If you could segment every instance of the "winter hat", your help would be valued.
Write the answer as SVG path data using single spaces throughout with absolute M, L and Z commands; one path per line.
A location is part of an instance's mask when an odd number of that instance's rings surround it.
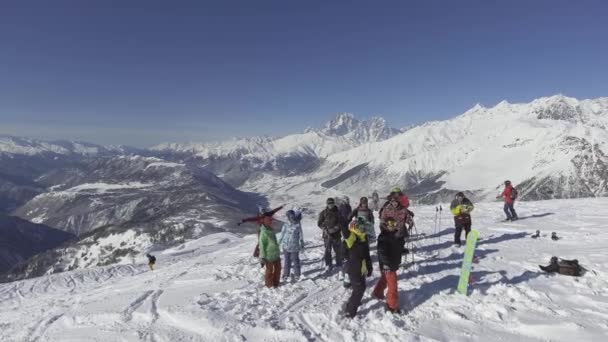
M 334 198 L 329 198 L 326 200 L 326 204 L 329 205 L 335 205 L 335 201 Z
M 398 187 L 394 187 L 391 191 L 391 193 L 399 193 L 399 194 L 403 191 Z
M 286 212 L 286 216 L 290 221 L 295 222 L 296 220 L 296 215 L 294 211 L 293 210 L 289 210 Z
M 360 200 L 360 204 L 366 204 L 367 206 L 368 202 L 368 198 L 366 197 L 361 197 Z
M 454 196 L 457 198 L 464 198 L 465 196 L 463 192 L 459 192 Z
M 506 186 L 511 184 L 511 181 L 510 180 L 506 180 L 504 183 Z

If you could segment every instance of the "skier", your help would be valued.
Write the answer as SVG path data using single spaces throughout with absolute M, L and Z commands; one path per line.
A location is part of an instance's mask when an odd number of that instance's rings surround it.
M 504 211 L 507 217 L 506 220 L 509 221 L 514 221 L 518 219 L 517 213 L 514 208 L 514 203 L 517 197 L 517 190 L 512 186 L 511 181 L 508 180 L 504 182 L 505 187 L 502 193 L 497 198 L 504 198 Z
M 146 254 L 146 258 L 147 257 L 149 262 L 148 264 L 150 271 L 153 271 L 156 260 L 155 256 L 154 256 L 150 254 Z
M 351 318 L 355 317 L 366 287 L 366 277 L 371 277 L 373 268 L 364 226 L 357 221 L 350 224 L 348 228 L 342 230 L 342 234 L 344 235 L 349 254 L 347 271 L 352 285 L 352 291 L 348 300 L 343 307 L 343 312 L 347 318 Z
M 380 201 L 378 193 L 375 189 L 372 195 L 372 210 L 379 210 L 379 201 Z
M 299 280 L 301 273 L 299 252 L 304 248 L 303 234 L 301 225 L 296 213 L 294 210 L 288 210 L 286 214 L 288 221 L 287 223 L 283 225 L 279 240 L 279 244 L 283 252 L 284 261 L 283 270 L 283 281 L 286 282 L 290 276 L 292 264 L 294 269 L 294 280 Z
M 361 197 L 358 207 L 354 209 L 348 218 L 349 223 L 354 218 L 362 218 L 366 229 L 367 239 L 368 242 L 374 242 L 376 239 L 376 234 L 374 228 L 374 224 L 375 220 L 373 212 L 369 207 L 367 197 Z
M 241 222 L 237 223 L 237 227 L 244 223 L 252 222 L 257 224 L 259 226 L 258 231 L 258 237 L 259 237 L 262 224 L 264 220 L 268 217 L 270 217 L 270 226 L 272 226 L 272 218 L 277 212 L 281 210 L 284 206 L 279 207 L 271 210 L 267 208 L 260 207 L 258 215 L 253 217 L 246 218 L 241 220 Z M 256 244 L 253 255 L 255 258 L 259 257 L 259 244 Z
M 259 259 L 261 264 L 266 267 L 265 274 L 265 286 L 269 288 L 273 287 L 275 288 L 279 286 L 281 269 L 280 248 L 276 238 L 276 236 L 272 228 L 272 216 L 265 216 L 262 220 L 262 224 L 260 228 L 259 241 L 258 243 L 259 247 Z
M 324 258 L 326 266 L 326 274 L 330 274 L 332 270 L 332 248 L 335 254 L 336 266 L 341 267 L 343 262 L 342 258 L 341 237 L 340 231 L 346 226 L 344 220 L 335 204 L 335 200 L 332 198 L 328 198 L 326 202 L 326 207 L 320 214 L 318 220 L 318 227 L 322 229 L 325 249 Z
M 373 296 L 379 300 L 386 299 L 386 310 L 393 313 L 400 313 L 399 304 L 397 278 L 397 270 L 399 269 L 404 248 L 403 238 L 397 236 L 397 222 L 394 218 L 390 217 L 386 219 L 386 224 L 378 237 L 378 243 L 377 247 L 379 264 L 381 273 L 381 277 L 373 291 Z M 386 296 L 383 292 L 387 290 Z
M 455 196 L 454 200 L 451 202 L 450 209 L 454 217 L 455 227 L 454 244 L 460 247 L 462 244 L 461 239 L 461 235 L 463 228 L 465 231 L 465 240 L 471 230 L 472 223 L 470 214 L 474 207 L 472 203 L 469 199 L 465 197 L 464 193 L 458 192 Z

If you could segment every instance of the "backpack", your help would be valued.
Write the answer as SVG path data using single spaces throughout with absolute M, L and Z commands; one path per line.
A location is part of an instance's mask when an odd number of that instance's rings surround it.
M 517 189 L 514 186 L 511 191 L 511 192 L 510 196 L 512 200 L 513 200 L 517 199 L 518 193 Z
M 574 259 L 575 260 L 568 260 L 560 259 L 558 263 L 559 269 L 558 273 L 563 274 L 561 275 L 577 276 L 581 276 L 583 272 L 583 268 L 579 265 L 578 260 Z

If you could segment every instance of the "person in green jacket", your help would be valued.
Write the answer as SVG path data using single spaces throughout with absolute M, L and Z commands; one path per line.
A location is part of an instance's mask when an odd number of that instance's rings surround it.
M 265 286 L 269 288 L 278 287 L 280 282 L 281 269 L 280 248 L 275 233 L 272 228 L 272 217 L 265 217 L 262 222 L 259 239 L 259 257 L 260 261 L 265 267 Z

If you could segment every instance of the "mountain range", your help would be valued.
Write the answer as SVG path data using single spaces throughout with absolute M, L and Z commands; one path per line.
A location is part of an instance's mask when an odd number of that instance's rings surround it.
M 259 205 L 291 203 L 310 208 L 321 206 L 324 197 L 369 195 L 374 189 L 384 193 L 398 185 L 417 203 L 439 203 L 449 201 L 456 191 L 465 191 L 473 200 L 492 200 L 500 192 L 503 181 L 510 179 L 517 187 L 522 200 L 608 196 L 608 98 L 584 100 L 558 95 L 518 104 L 502 102 L 492 107 L 477 106 L 449 120 L 431 122 L 401 130 L 390 127 L 384 119 L 376 117 L 366 121 L 357 120 L 352 114 L 339 114 L 323 127 L 283 137 L 255 137 L 211 143 L 165 143 L 146 149 L 101 146 L 75 142 L 45 142 L 32 139 L 0 136 L 0 210 L 20 218 L 77 235 L 73 243 L 37 256 L 21 266 L 11 279 L 82 267 L 128 261 L 145 251 L 162 248 L 216 231 L 253 232 L 236 227 L 237 218 L 254 213 Z

